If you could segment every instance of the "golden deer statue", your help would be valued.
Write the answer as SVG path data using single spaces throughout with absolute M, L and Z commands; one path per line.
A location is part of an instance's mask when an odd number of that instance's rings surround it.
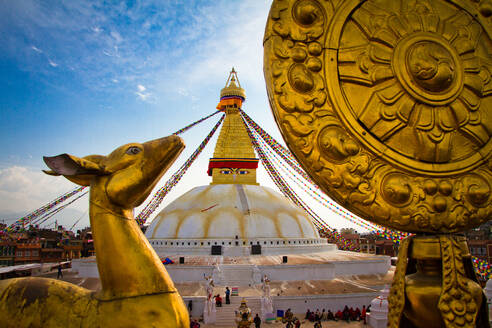
M 169 275 L 137 224 L 133 216 L 133 209 L 144 201 L 158 181 L 184 148 L 182 140 L 175 135 L 140 144 L 134 143 L 121 146 L 107 156 L 92 155 L 81 158 L 66 154 L 43 158 L 52 171 L 44 172 L 53 175 L 63 175 L 69 180 L 80 185 L 90 186 L 90 220 L 102 290 L 94 292 L 66 282 L 44 278 L 19 278 L 0 281 L 0 326 L 5 327 L 166 327 L 189 327 L 188 312 Z

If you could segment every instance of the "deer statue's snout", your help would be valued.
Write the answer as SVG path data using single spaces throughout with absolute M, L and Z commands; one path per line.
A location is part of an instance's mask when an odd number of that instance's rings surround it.
M 132 162 L 126 167 L 116 172 L 112 173 L 106 185 L 106 193 L 113 203 L 123 206 L 135 207 L 138 206 L 146 199 L 162 176 L 174 162 L 185 147 L 183 140 L 179 136 L 173 135 L 149 141 L 141 144 L 131 144 L 124 146 L 120 149 L 116 150 L 116 158 L 119 158 L 121 153 L 123 158 L 131 158 Z M 112 158 L 113 152 L 108 158 Z
M 144 153 L 146 157 L 146 162 L 150 162 L 158 164 L 156 169 L 166 170 L 175 160 L 179 155 L 185 146 L 183 139 L 175 135 L 165 137 L 149 141 L 142 144 L 144 148 Z

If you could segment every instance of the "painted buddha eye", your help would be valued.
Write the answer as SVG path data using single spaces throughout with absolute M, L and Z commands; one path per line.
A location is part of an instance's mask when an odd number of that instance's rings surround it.
M 126 154 L 133 155 L 139 154 L 138 153 L 142 150 L 138 147 L 134 146 L 132 147 L 131 147 L 126 150 Z

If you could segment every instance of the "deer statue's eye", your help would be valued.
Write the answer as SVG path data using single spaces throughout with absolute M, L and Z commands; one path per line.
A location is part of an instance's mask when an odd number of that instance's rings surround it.
M 126 152 L 126 153 L 130 155 L 134 155 L 138 154 L 141 150 L 141 148 L 134 146 L 129 148 L 128 148 Z

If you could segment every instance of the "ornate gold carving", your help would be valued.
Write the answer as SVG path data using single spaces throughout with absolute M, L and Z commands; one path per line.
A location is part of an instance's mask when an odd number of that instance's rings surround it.
M 421 42 L 416 42 L 412 45 L 407 57 L 405 66 L 409 69 L 409 73 L 417 85 L 429 92 L 441 93 L 453 85 L 456 78 L 456 63 L 453 59 L 451 53 L 443 46 L 436 42 L 426 40 Z
M 376 223 L 408 232 L 454 233 L 475 227 L 492 218 L 492 115 L 489 109 L 492 104 L 492 77 L 491 45 L 492 1 L 444 0 L 410 0 L 404 1 L 382 0 L 277 0 L 273 3 L 265 35 L 265 76 L 272 110 L 286 142 L 311 177 L 335 200 L 352 211 Z M 454 236 L 413 238 L 415 245 L 409 255 L 409 240 L 402 244 L 389 300 L 390 307 L 388 327 L 410 326 L 421 327 L 459 327 L 488 326 L 486 314 L 477 315 L 482 290 L 471 278 L 471 264 L 464 240 Z
M 330 161 L 338 163 L 342 163 L 347 161 L 350 157 L 355 155 L 361 150 L 358 144 L 353 141 L 344 130 L 337 126 L 328 126 L 321 131 L 318 137 L 319 148 L 322 155 Z
M 412 1 L 370 0 L 364 1 L 278 0 L 273 3 L 265 33 L 265 75 L 272 110 L 286 142 L 311 177 L 335 200 L 352 211 L 377 223 L 405 231 L 444 233 L 462 231 L 479 225 L 492 217 L 491 171 L 492 143 L 492 115 L 488 109 L 492 106 L 492 90 L 491 29 L 484 17 L 487 13 L 485 1 L 471 5 L 466 1 Z
M 456 238 L 447 236 L 439 236 L 440 241 L 442 258 L 442 292 L 439 300 L 438 307 L 441 313 L 441 316 L 447 328 L 456 327 L 475 327 L 475 323 L 482 299 L 482 290 L 479 285 L 467 278 L 463 261 L 463 257 L 468 253 L 467 250 L 463 249 Z
M 399 173 L 392 172 L 384 177 L 381 188 L 384 199 L 388 202 L 397 207 L 403 207 L 407 205 L 411 200 L 413 194 L 412 189 L 407 176 Z
M 405 289 L 405 277 L 407 269 L 407 263 L 408 251 L 411 240 L 411 236 L 402 242 L 399 248 L 399 254 L 396 266 L 396 268 L 392 284 L 388 298 L 388 319 L 387 328 L 398 328 L 399 326 L 405 305 L 405 297 L 404 293 Z
M 465 237 L 452 235 L 426 236 L 411 236 L 411 242 L 403 246 L 404 252 L 399 254 L 392 290 L 396 294 L 393 298 L 389 299 L 389 327 L 439 328 L 444 327 L 488 327 L 488 315 L 483 312 L 484 300 L 483 290 L 476 280 L 466 242 Z M 396 295 L 400 290 L 405 292 L 404 297 L 400 297 Z M 399 269 L 404 267 L 406 271 L 406 277 Z

